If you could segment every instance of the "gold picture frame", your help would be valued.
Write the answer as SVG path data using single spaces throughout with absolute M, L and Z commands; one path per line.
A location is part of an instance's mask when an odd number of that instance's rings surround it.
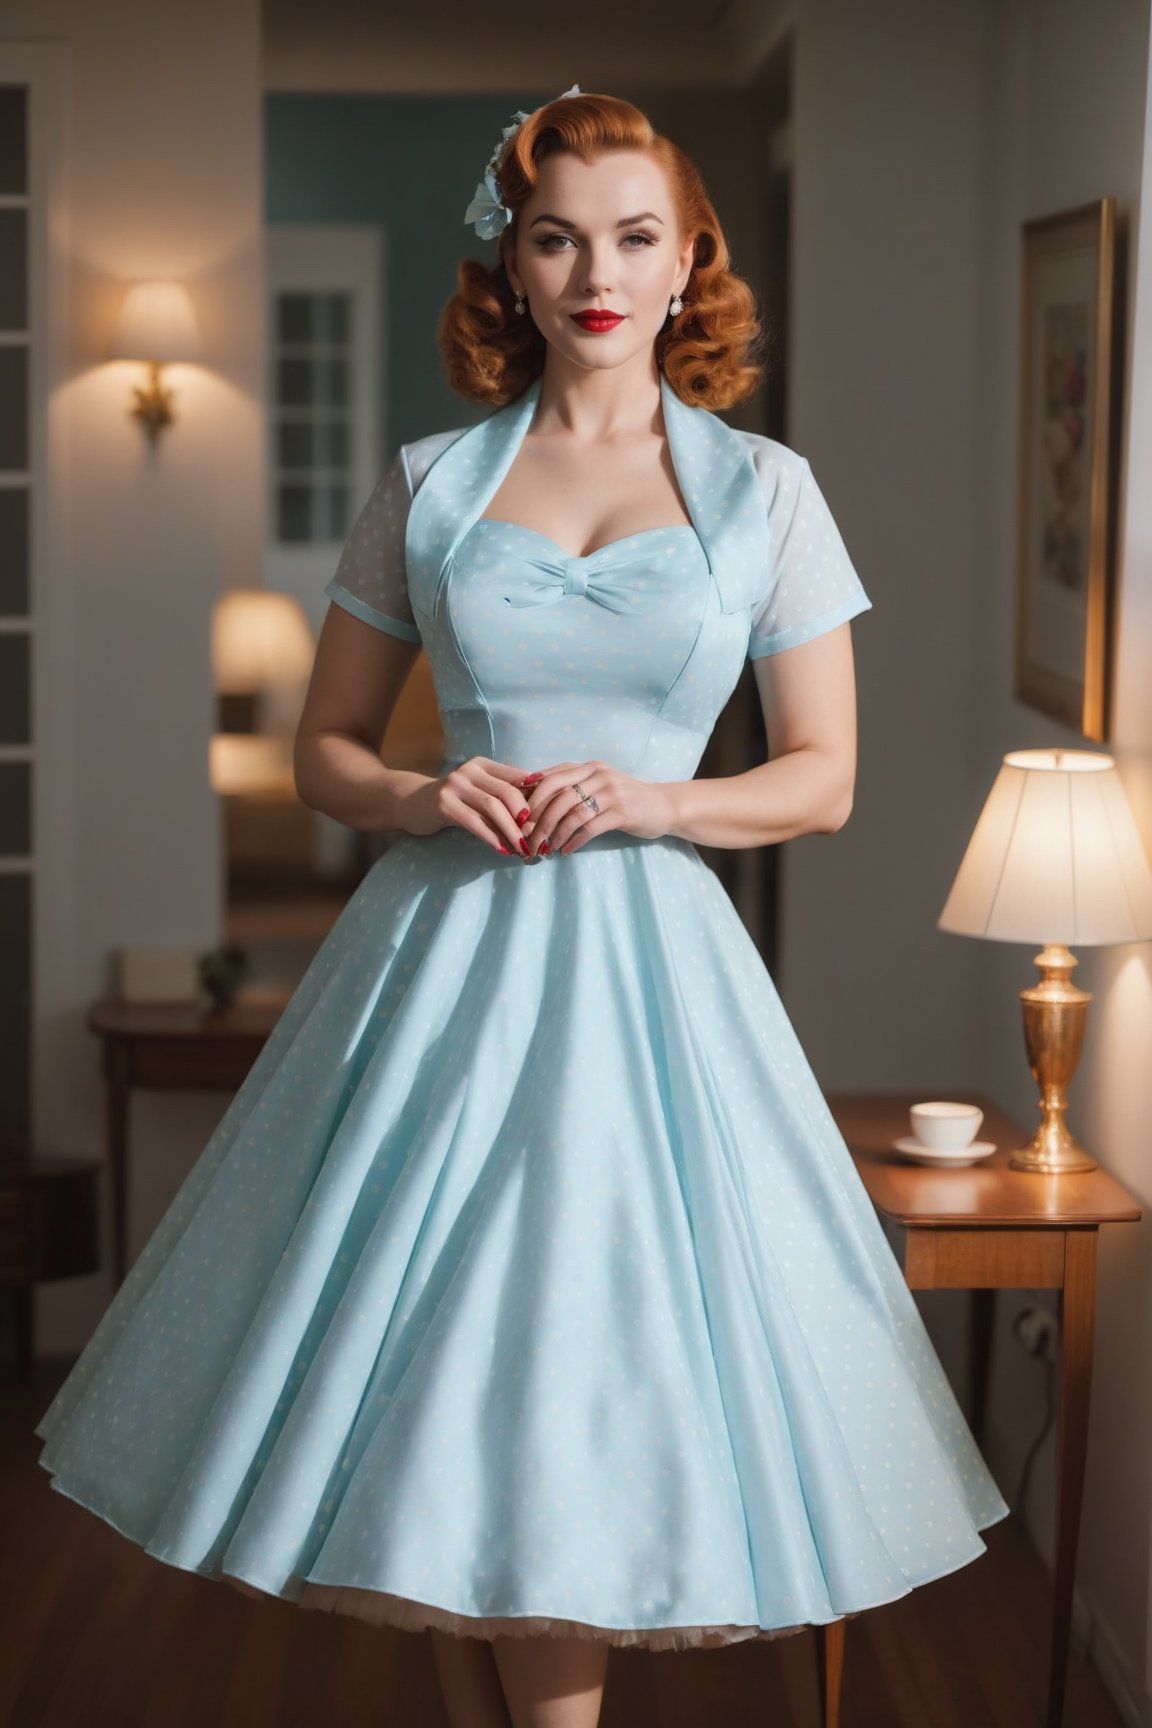
M 1110 733 L 1116 433 L 1116 202 L 1112 196 L 1022 224 L 1014 680 L 1015 696 L 1094 741 L 1106 742 Z

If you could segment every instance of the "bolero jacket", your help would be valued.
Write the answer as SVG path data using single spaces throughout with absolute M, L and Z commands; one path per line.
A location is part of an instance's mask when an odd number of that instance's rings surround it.
M 747 612 L 749 658 L 759 658 L 801 643 L 872 607 L 806 459 L 776 440 L 731 428 L 709 410 L 684 404 L 662 376 L 661 393 L 670 454 L 682 495 L 706 556 L 722 613 Z M 374 489 L 353 528 L 325 594 L 363 621 L 416 644 L 436 621 L 446 575 L 459 542 L 484 511 L 508 471 L 535 412 L 542 382 L 538 377 L 518 398 L 472 427 L 432 435 L 406 445 Z

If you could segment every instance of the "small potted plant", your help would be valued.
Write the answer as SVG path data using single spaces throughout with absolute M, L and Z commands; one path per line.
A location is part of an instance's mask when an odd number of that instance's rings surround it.
M 250 964 L 245 950 L 234 944 L 227 944 L 201 955 L 199 963 L 199 977 L 202 988 L 211 996 L 213 1011 L 223 1011 L 233 1003 L 238 987 L 250 973 Z

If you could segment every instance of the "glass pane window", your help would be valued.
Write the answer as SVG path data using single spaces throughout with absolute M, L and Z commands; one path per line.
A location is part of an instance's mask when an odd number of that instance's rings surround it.
M 0 857 L 25 857 L 31 850 L 31 763 L 27 761 L 0 761 Z
M 28 614 L 30 606 L 29 563 L 29 491 L 26 484 L 7 486 L 0 485 L 0 617 L 21 617 Z
M 281 470 L 328 468 L 346 470 L 349 464 L 351 448 L 349 423 L 344 420 L 289 420 L 282 417 L 278 429 L 277 461 Z
M 345 293 L 318 293 L 284 292 L 278 296 L 275 326 L 280 346 L 332 343 L 344 346 L 350 341 L 349 296 Z
M 0 195 L 25 195 L 28 190 L 27 165 L 28 161 L 27 130 L 28 106 L 26 85 L 0 85 Z
M 26 874 L 0 874 L 0 952 L 5 958 L 0 970 L 0 1143 L 27 1141 L 31 1134 L 32 996 L 32 879 Z
M 27 283 L 27 235 L 28 213 L 25 208 L 0 209 L 0 327 L 7 331 L 21 331 L 28 325 Z
M 348 521 L 349 489 L 345 482 L 319 482 L 312 485 L 287 482 L 279 484 L 277 491 L 277 538 L 283 543 L 306 544 L 336 540 L 346 536 L 345 525 Z
M 30 709 L 31 647 L 29 635 L 22 631 L 0 632 L 0 745 L 30 743 Z
M 26 470 L 28 458 L 29 405 L 28 396 L 28 350 L 24 347 L 0 345 L 0 469 L 18 471 Z
M 279 403 L 281 407 L 342 407 L 348 401 L 348 365 L 346 359 L 321 357 L 307 358 L 281 354 L 278 366 Z
M 0 856 L 7 867 L 0 871 L 0 1151 L 29 1142 L 32 1128 L 32 1038 L 34 1025 L 32 819 L 34 756 L 31 724 L 32 637 L 26 628 L 0 631 L 0 790 Z M 30 419 L 29 382 L 31 320 L 39 314 L 29 290 L 30 233 L 44 234 L 44 211 L 30 199 L 29 177 L 31 108 L 27 85 L 0 84 L 0 194 L 6 202 L 0 210 L 0 327 L 6 337 L 0 348 L 0 613 L 12 621 L 28 617 L 32 608 L 29 557 Z
M 274 293 L 270 328 L 272 332 L 270 430 L 275 534 L 281 544 L 305 545 L 345 540 L 350 529 L 349 508 L 354 489 L 355 448 L 352 373 L 353 308 L 351 292 L 286 290 Z

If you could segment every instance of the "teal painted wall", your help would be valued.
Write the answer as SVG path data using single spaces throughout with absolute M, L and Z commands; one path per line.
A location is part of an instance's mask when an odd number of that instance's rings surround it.
M 482 418 L 486 410 L 455 395 L 445 380 L 434 335 L 440 311 L 454 290 L 458 260 L 465 255 L 495 261 L 495 243 L 480 240 L 462 217 L 503 126 L 519 107 L 531 108 L 548 99 L 548 93 L 477 97 L 335 96 L 271 93 L 265 99 L 266 220 L 270 223 L 378 223 L 384 234 L 383 457 L 387 462 L 400 443 Z

